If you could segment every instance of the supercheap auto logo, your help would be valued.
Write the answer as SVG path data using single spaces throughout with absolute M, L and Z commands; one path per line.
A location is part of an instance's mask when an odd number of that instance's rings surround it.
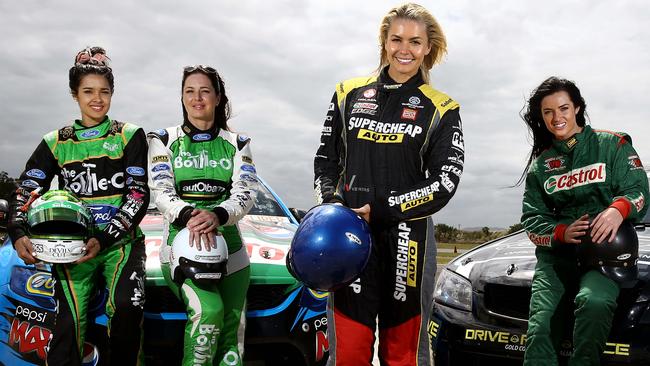
M 572 170 L 564 174 L 556 175 L 549 177 L 544 184 L 545 191 L 550 194 L 594 183 L 602 182 L 606 182 L 606 164 L 602 163 L 598 163 Z
M 350 117 L 348 124 L 348 131 L 358 127 L 357 138 L 370 141 L 377 143 L 402 143 L 405 135 L 409 135 L 414 138 L 424 130 L 419 126 L 408 123 L 399 123 L 379 122 L 368 118 Z

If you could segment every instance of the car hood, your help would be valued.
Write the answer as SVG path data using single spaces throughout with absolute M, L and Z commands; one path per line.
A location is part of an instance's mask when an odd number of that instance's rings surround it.
M 239 221 L 238 225 L 251 262 L 251 284 L 292 284 L 296 282 L 286 269 L 286 258 L 292 238 L 297 228 L 295 224 L 291 223 L 288 218 L 279 216 L 247 215 Z M 146 268 L 147 282 L 156 285 L 165 285 L 160 266 L 159 254 L 163 239 L 163 233 L 164 221 L 162 215 L 158 213 L 151 213 L 146 215 L 140 225 L 145 235 L 146 253 L 147 253 Z
M 521 231 L 516 233 L 491 241 L 463 254 L 449 263 L 446 268 L 453 271 L 470 280 L 474 289 L 482 292 L 487 282 L 507 285 L 526 286 L 531 286 L 536 262 L 535 251 L 535 245 L 530 242 L 525 232 Z M 639 240 L 639 279 L 645 279 L 650 278 L 649 270 L 650 260 L 650 228 L 636 228 Z

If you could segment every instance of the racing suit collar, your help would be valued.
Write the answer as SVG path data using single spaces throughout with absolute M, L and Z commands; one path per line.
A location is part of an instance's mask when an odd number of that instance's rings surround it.
M 388 71 L 388 65 L 382 69 L 378 79 L 379 86 L 383 92 L 388 92 L 403 91 L 420 87 L 421 85 L 425 84 L 423 80 L 420 72 L 419 72 L 407 81 L 403 83 L 399 83 L 395 81 L 389 76 Z
M 111 120 L 107 115 L 104 120 L 95 126 L 89 127 L 84 126 L 81 122 L 81 120 L 75 120 L 73 126 L 74 131 L 77 139 L 82 140 L 86 140 L 94 138 L 99 138 L 105 136 L 110 128 Z
M 567 153 L 573 150 L 574 148 L 588 139 L 588 137 L 592 135 L 592 128 L 588 125 L 584 125 L 582 132 L 578 133 L 571 137 L 565 140 L 552 140 L 553 146 L 558 150 L 564 153 Z
M 218 136 L 219 132 L 219 128 L 215 122 L 210 129 L 205 130 L 201 130 L 196 127 L 190 122 L 186 120 L 183 122 L 182 129 L 185 134 L 194 142 L 212 141 Z

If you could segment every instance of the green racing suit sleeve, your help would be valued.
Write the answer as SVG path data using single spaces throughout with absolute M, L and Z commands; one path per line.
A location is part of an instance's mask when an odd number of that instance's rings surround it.
M 635 221 L 642 219 L 648 208 L 646 203 L 649 193 L 648 180 L 640 160 L 637 153 L 633 147 L 629 136 L 625 135 L 615 153 L 615 158 L 613 171 L 614 175 L 612 182 L 613 189 L 615 193 L 611 207 L 618 209 L 621 213 L 624 219 Z

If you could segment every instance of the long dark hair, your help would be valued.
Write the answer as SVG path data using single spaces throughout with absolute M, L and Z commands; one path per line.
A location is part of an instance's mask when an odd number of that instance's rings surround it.
M 76 96 L 78 92 L 78 88 L 83 77 L 89 74 L 96 74 L 105 77 L 108 82 L 110 88 L 111 94 L 114 92 L 114 77 L 111 69 L 109 65 L 110 60 L 106 54 L 106 51 L 101 47 L 86 47 L 86 48 L 78 52 L 75 58 L 74 64 L 69 70 L 69 85 L 71 94 Z
M 193 74 L 200 73 L 206 75 L 210 80 L 217 95 L 220 95 L 220 99 L 219 104 L 215 107 L 214 120 L 215 124 L 220 128 L 226 130 L 230 130 L 227 123 L 231 115 L 231 107 L 225 91 L 225 85 L 222 79 L 218 73 L 213 67 L 202 65 L 197 65 L 193 66 L 188 66 L 184 68 L 181 89 L 181 103 L 183 115 L 183 119 L 185 123 L 189 123 L 187 112 L 182 101 L 182 93 L 187 77 Z
M 551 146 L 554 135 L 547 128 L 543 119 L 541 109 L 541 103 L 543 98 L 556 92 L 563 91 L 567 92 L 574 106 L 579 109 L 576 115 L 576 122 L 578 126 L 584 127 L 586 123 L 586 103 L 575 83 L 569 80 L 552 76 L 543 81 L 537 88 L 533 90 L 529 99 L 522 110 L 521 117 L 527 125 L 529 132 L 533 139 L 533 145 L 527 161 L 526 166 L 519 180 L 516 185 L 520 185 L 525 179 L 527 173 L 534 159 Z

